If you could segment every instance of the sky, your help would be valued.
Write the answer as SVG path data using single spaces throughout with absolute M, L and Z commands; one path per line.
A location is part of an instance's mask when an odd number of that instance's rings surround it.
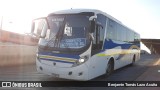
M 31 25 L 31 21 L 36 18 L 46 16 L 50 13 L 56 11 L 66 9 L 75 9 L 79 8 L 79 9 L 83 8 L 92 9 L 97 9 L 105 12 L 109 14 L 119 20 L 124 24 L 130 28 L 141 34 L 142 39 L 143 38 L 160 38 L 159 34 L 160 26 L 160 0 L 0 0 L 0 20 L 1 20 L 3 16 L 3 20 L 2 29 L 14 32 L 21 33 L 30 32 Z
M 93 9 L 97 9 L 105 12 L 114 17 L 120 21 L 125 25 L 137 32 L 141 34 L 141 38 L 145 38 L 160 39 L 160 9 L 160 0 L 0 0 L 0 23 L 3 22 L 2 25 L 2 29 L 5 30 L 20 33 L 29 33 L 31 28 L 31 23 L 33 19 L 46 16 L 50 13 L 55 11 L 67 9 Z
M 21 33 L 26 33 L 30 32 L 32 20 L 36 18 L 46 16 L 50 13 L 55 11 L 67 9 L 86 9 L 84 8 L 91 9 L 97 9 L 105 12 L 114 17 L 130 28 L 134 30 L 139 33 L 140 33 L 142 39 L 143 38 L 154 38 L 159 39 L 160 37 L 159 35 L 160 31 L 160 0 L 0 0 L 0 23 L 3 22 L 2 25 L 2 29 L 14 32 Z M 1 28 L 1 23 L 0 26 Z

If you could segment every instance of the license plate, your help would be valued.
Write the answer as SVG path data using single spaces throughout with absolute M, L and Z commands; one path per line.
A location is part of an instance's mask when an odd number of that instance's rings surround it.
M 52 76 L 55 77 L 59 77 L 59 74 L 52 73 Z

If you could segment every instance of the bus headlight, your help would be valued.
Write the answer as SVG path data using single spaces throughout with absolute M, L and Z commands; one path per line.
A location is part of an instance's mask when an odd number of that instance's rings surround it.
M 73 64 L 73 67 L 80 65 L 87 61 L 89 58 L 89 56 L 85 55 L 87 56 L 84 56 L 82 57 Z
M 80 62 L 78 63 L 84 63 L 85 61 L 85 59 L 84 58 L 80 58 L 78 61 Z

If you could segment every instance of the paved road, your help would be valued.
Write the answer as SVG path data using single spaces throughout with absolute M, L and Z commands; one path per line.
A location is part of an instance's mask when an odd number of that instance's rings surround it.
M 127 66 L 123 68 L 116 70 L 112 75 L 107 78 L 105 78 L 102 76 L 94 79 L 91 81 L 134 81 L 140 77 L 142 75 L 150 68 L 156 63 L 159 58 L 157 55 L 141 55 L 141 60 L 140 60 L 133 66 Z M 36 68 L 35 65 L 24 65 L 26 66 L 2 67 L 0 69 L 0 81 L 67 81 L 66 79 L 62 79 L 54 78 L 50 76 L 41 74 L 36 72 Z M 125 87 L 115 88 L 99 87 L 95 88 L 91 87 L 78 87 L 80 88 L 74 87 L 66 87 L 68 88 L 62 87 L 56 87 L 52 88 L 46 88 L 44 89 L 63 90 L 95 90 L 99 89 L 104 90 L 122 90 L 126 89 Z M 33 89 L 40 90 L 45 88 L 31 88 Z M 28 88 L 24 88 L 22 89 L 26 89 Z M 16 89 L 15 87 L 14 89 Z

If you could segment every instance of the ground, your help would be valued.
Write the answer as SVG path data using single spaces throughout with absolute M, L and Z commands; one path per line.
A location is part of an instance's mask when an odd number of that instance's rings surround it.
M 102 76 L 99 77 L 92 80 L 90 81 L 160 81 L 160 67 L 159 56 L 157 55 L 149 55 L 144 54 L 140 56 L 142 57 L 141 58 L 135 65 L 131 66 L 127 66 L 117 70 L 110 76 L 106 78 Z M 68 81 L 70 80 L 62 79 L 54 78 L 54 77 L 42 74 L 37 72 L 35 64 L 31 64 L 29 65 L 18 66 L 2 67 L 0 69 L 0 81 Z M 66 90 L 98 90 L 96 89 L 105 90 L 141 90 L 145 89 L 146 90 L 159 90 L 160 88 L 157 87 L 153 88 L 148 88 L 144 87 L 140 88 L 130 87 L 121 87 L 117 88 L 111 87 L 52 87 L 48 88 L 29 88 L 31 89 L 35 89 L 39 90 L 44 89 Z M 28 89 L 26 88 L 20 88 L 23 89 Z M 16 88 L 11 88 L 14 89 L 18 89 Z M 0 89 L 2 89 L 1 87 Z

